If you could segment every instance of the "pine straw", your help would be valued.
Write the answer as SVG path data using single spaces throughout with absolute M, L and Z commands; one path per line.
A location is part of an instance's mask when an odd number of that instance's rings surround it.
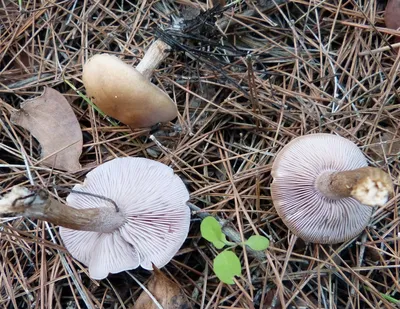
M 351 140 L 361 147 L 371 164 L 389 172 L 398 186 L 399 157 L 384 145 L 393 146 L 400 141 L 399 56 L 391 49 L 369 53 L 390 44 L 393 31 L 382 28 L 385 1 L 370 0 L 346 1 L 292 1 L 288 6 L 281 1 L 260 1 L 258 6 L 236 3 L 217 19 L 221 30 L 211 38 L 218 43 L 208 48 L 198 39 L 180 40 L 186 47 L 225 54 L 217 56 L 178 52 L 172 54 L 154 76 L 153 82 L 165 89 L 178 104 L 180 115 L 176 121 L 162 126 L 151 140 L 149 130 L 131 130 L 123 125 L 115 126 L 100 116 L 64 82 L 64 78 L 84 93 L 80 77 L 82 65 L 91 55 L 102 52 L 113 53 L 135 66 L 154 37 L 154 27 L 168 28 L 172 11 L 177 14 L 186 0 L 169 2 L 89 1 L 23 1 L 20 9 L 17 1 L 0 1 L 0 82 L 1 108 L 0 181 L 2 194 L 17 184 L 29 185 L 28 166 L 34 183 L 46 187 L 55 196 L 66 198 L 66 190 L 84 179 L 84 175 L 94 167 L 114 157 L 129 156 L 147 157 L 171 165 L 188 184 L 194 205 L 229 222 L 227 227 L 241 238 L 257 233 L 269 236 L 273 245 L 258 260 L 246 251 L 238 251 L 244 269 L 237 285 L 224 285 L 217 280 L 212 270 L 212 260 L 218 252 L 200 237 L 199 228 L 200 217 L 194 214 L 189 238 L 175 258 L 163 271 L 181 285 L 197 308 L 281 308 L 289 305 L 310 308 L 391 308 L 397 306 L 387 296 L 400 299 L 399 272 L 400 261 L 398 212 L 397 201 L 399 194 L 397 185 L 395 195 L 383 209 L 376 209 L 369 227 L 357 238 L 340 245 L 329 246 L 304 243 L 289 232 L 274 210 L 270 195 L 270 170 L 275 154 L 292 139 L 303 134 L 322 132 L 338 134 Z M 86 268 L 71 258 L 63 247 L 56 228 L 49 223 L 10 218 L 0 224 L 0 305 L 6 308 L 127 308 L 142 291 L 127 273 L 112 275 L 100 282 L 89 279 Z M 40 166 L 40 145 L 28 132 L 10 123 L 10 112 L 25 99 L 41 94 L 44 86 L 56 88 L 69 99 L 80 122 L 85 142 L 81 160 L 83 171 L 70 174 Z M 139 269 L 128 272 L 145 284 L 151 273 Z M 206 9 L 206 4 L 195 1 L 190 6 Z M 380 142 L 386 132 L 392 132 L 389 142 Z M 238 50 L 228 49 L 232 43 Z

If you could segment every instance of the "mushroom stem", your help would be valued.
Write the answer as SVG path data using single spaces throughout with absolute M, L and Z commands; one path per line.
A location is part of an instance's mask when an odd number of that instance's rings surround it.
M 54 224 L 76 230 L 90 231 L 107 233 L 115 230 L 124 224 L 124 218 L 122 212 L 117 212 L 113 204 L 111 207 L 104 207 L 83 209 L 79 209 L 68 206 L 50 197 L 46 191 L 40 189 L 33 193 L 26 188 L 17 186 L 12 188 L 11 192 L 4 196 L 0 201 L 0 216 L 21 216 L 48 221 Z
M 333 199 L 338 199 L 350 197 L 354 198 L 364 205 L 371 206 L 383 206 L 387 201 L 390 195 L 393 191 L 393 184 L 390 176 L 378 168 L 370 167 L 364 167 L 358 169 L 340 172 L 326 172 L 318 176 L 315 185 L 320 192 L 327 197 Z
M 152 75 L 154 70 L 162 63 L 169 54 L 171 47 L 160 39 L 158 39 L 154 42 L 153 42 L 136 68 L 142 75 L 148 79 L 150 79 Z

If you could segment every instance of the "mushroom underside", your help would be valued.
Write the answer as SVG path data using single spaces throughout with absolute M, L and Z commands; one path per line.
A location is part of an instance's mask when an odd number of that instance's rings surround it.
M 182 245 L 188 234 L 190 219 L 190 211 L 186 203 L 189 199 L 189 194 L 183 182 L 168 166 L 151 160 L 140 158 L 118 158 L 101 165 L 87 174 L 84 184 L 75 186 L 74 190 L 100 195 L 115 201 L 124 217 L 124 223 L 111 233 L 103 233 L 88 231 L 79 231 L 61 227 L 60 232 L 64 243 L 69 252 L 78 260 L 89 267 L 90 276 L 95 279 L 102 279 L 110 273 L 116 273 L 140 266 L 151 271 L 153 263 L 159 269 L 170 261 Z M 71 193 L 67 199 L 67 204 L 74 208 L 110 207 L 114 209 L 114 205 L 100 198 L 81 194 Z
M 349 197 L 337 199 L 325 197 L 316 187 L 316 180 L 322 173 L 337 172 L 351 170 L 367 166 L 367 161 L 362 153 L 355 144 L 348 140 L 332 134 L 313 134 L 300 137 L 289 143 L 276 157 L 272 171 L 273 181 L 271 185 L 271 193 L 274 205 L 278 214 L 291 231 L 305 241 L 330 244 L 342 242 L 357 236 L 368 225 L 372 212 L 372 208 L 362 204 L 353 198 Z

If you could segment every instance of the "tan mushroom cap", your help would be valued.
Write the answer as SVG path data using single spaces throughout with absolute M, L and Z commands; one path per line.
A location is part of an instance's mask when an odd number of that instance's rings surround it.
M 316 189 L 315 184 L 317 177 L 325 172 L 335 172 L 351 170 L 367 166 L 367 161 L 363 154 L 353 142 L 336 135 L 319 133 L 307 135 L 296 138 L 286 145 L 276 157 L 271 171 L 273 178 L 271 186 L 271 193 L 274 205 L 279 215 L 283 221 L 294 234 L 308 242 L 330 244 L 342 242 L 359 235 L 368 224 L 372 213 L 372 208 L 362 204 L 353 198 L 330 199 Z
M 126 124 L 136 128 L 145 127 L 149 127 L 160 122 L 166 122 L 172 120 L 177 117 L 177 107 L 167 94 L 161 90 L 144 77 L 139 71 L 127 64 L 115 56 L 107 54 L 98 54 L 89 59 L 83 68 L 83 74 L 82 79 L 88 95 L 99 108 L 106 114 Z
M 73 257 L 89 267 L 90 277 L 101 280 L 111 273 L 117 273 L 140 266 L 151 271 L 153 264 L 159 269 L 169 262 L 180 248 L 188 235 L 190 223 L 190 210 L 186 203 L 189 199 L 189 193 L 183 181 L 166 165 L 149 159 L 128 157 L 114 159 L 99 166 L 87 174 L 84 184 L 75 186 L 74 190 L 103 196 L 112 199 L 119 206 L 119 212 L 108 219 L 104 219 L 106 229 L 122 216 L 122 225 L 110 232 L 100 232 L 73 230 L 68 228 L 60 227 L 60 234 L 67 249 Z M 82 209 L 101 207 L 107 207 L 114 211 L 114 205 L 100 198 L 76 193 L 71 193 L 67 198 L 67 204 L 72 207 Z

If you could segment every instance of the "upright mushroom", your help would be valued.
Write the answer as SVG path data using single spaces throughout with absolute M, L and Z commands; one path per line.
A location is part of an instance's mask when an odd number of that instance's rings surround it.
M 332 244 L 342 242 L 357 236 L 368 224 L 372 211 L 372 206 L 380 206 L 386 203 L 390 194 L 393 190 L 393 185 L 390 177 L 379 169 L 367 166 L 367 162 L 363 154 L 354 143 L 342 137 L 331 134 L 309 134 L 297 138 L 288 143 L 275 158 L 272 168 L 273 181 L 271 185 L 271 193 L 274 205 L 279 215 L 292 232 L 304 240 L 316 243 Z
M 136 69 L 127 64 L 115 56 L 107 54 L 98 54 L 89 59 L 83 68 L 83 72 L 82 79 L 88 95 L 99 108 L 106 114 L 134 128 L 145 127 L 149 127 L 158 123 L 172 120 L 177 117 L 177 108 L 175 104 L 166 93 L 149 81 L 153 71 L 168 54 L 166 50 L 168 46 L 160 40 L 156 40 L 150 47 L 145 56 L 139 64 Z
M 0 214 L 12 213 L 49 221 L 60 226 L 60 234 L 66 247 L 73 257 L 89 267 L 89 275 L 95 279 L 103 279 L 110 273 L 116 273 L 140 266 L 151 271 L 153 263 L 159 269 L 172 259 L 187 237 L 190 220 L 190 211 L 186 203 L 189 199 L 189 194 L 183 182 L 168 166 L 148 159 L 127 157 L 115 159 L 99 166 L 87 174 L 85 181 L 82 185 L 76 185 L 73 192 L 67 197 L 67 206 L 54 199 L 48 197 L 44 190 L 30 197 L 28 191 L 17 187 L 9 195 L 0 200 Z

